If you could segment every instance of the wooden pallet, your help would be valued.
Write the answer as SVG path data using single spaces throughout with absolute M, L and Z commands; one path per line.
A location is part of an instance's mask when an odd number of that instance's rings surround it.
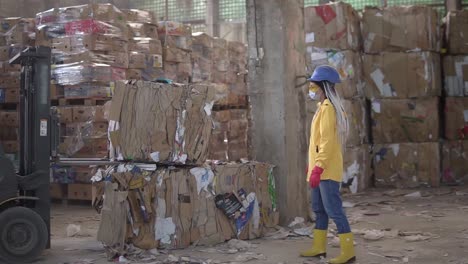
M 90 106 L 103 105 L 110 100 L 112 99 L 108 97 L 100 97 L 98 98 L 61 98 L 53 100 L 51 100 L 51 105 L 54 106 L 58 106 L 77 105 L 83 105 Z

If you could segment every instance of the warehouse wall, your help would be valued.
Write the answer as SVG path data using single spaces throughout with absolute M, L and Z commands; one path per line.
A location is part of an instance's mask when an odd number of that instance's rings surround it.
M 92 3 L 111 3 L 115 5 L 119 8 L 129 8 L 130 4 L 130 0 L 64 0 L 0 0 L 0 17 L 34 17 L 36 13 L 55 7 L 78 5 Z

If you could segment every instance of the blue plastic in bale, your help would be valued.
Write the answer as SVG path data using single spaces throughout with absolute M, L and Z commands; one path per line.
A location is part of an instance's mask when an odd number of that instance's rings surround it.
M 5 103 L 6 98 L 4 97 L 6 97 L 5 94 L 5 89 L 0 89 L 0 103 Z

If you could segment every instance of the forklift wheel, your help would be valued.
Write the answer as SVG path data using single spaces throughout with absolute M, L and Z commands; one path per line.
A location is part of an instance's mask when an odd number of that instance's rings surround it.
M 42 218 L 34 211 L 28 208 L 19 206 L 6 209 L 6 210 L 0 213 L 0 258 L 4 259 L 7 263 L 25 263 L 34 261 L 42 252 L 46 247 L 48 240 L 48 230 L 46 225 Z

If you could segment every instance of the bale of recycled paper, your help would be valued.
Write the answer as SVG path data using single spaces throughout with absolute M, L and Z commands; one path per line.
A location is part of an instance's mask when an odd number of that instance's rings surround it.
M 449 11 L 447 15 L 446 20 L 445 40 L 448 46 L 448 50 L 449 54 L 468 54 L 468 29 L 466 26 L 466 22 L 468 18 L 468 10 L 457 10 L 455 11 Z
M 365 93 L 368 98 L 391 98 L 395 99 L 416 98 L 441 96 L 441 75 L 440 54 L 430 52 L 400 53 L 384 52 L 376 55 L 365 54 L 363 57 L 363 70 L 365 85 Z
M 462 184 L 468 182 L 468 141 L 464 140 L 454 140 L 443 142 L 442 147 L 442 182 L 448 184 Z
M 378 144 L 374 145 L 373 156 L 373 161 L 375 177 L 375 183 L 376 187 L 391 187 L 404 188 L 427 187 L 438 187 L 440 184 L 440 146 L 438 142 L 435 143 L 411 143 L 389 144 Z
M 365 53 L 379 53 L 385 51 L 397 52 L 414 51 L 431 51 L 438 52 L 440 49 L 441 35 L 438 15 L 436 10 L 429 6 L 392 6 L 384 8 L 370 7 L 365 7 L 362 18 L 362 35 L 364 42 L 364 49 Z
M 117 148 L 116 156 L 126 160 L 202 164 L 207 158 L 209 140 L 211 132 L 211 109 L 215 101 L 216 91 L 210 84 L 203 84 L 181 85 L 138 81 L 136 82 L 123 81 L 117 83 L 110 113 L 110 120 L 118 123 L 118 127 L 111 127 L 110 140 L 113 146 Z
M 371 146 L 366 144 L 358 146 L 352 147 L 347 147 L 343 155 L 344 168 L 343 175 L 342 184 L 342 188 L 350 191 L 348 192 L 355 193 L 362 192 L 373 185 L 372 171 L 371 166 Z
M 125 203 L 130 208 L 129 221 L 125 221 L 116 226 L 111 223 L 108 217 L 102 219 L 99 232 L 99 239 L 112 249 L 116 248 L 114 236 L 104 236 L 104 232 L 109 224 L 114 228 L 115 234 L 125 233 L 125 243 L 131 243 L 138 248 L 145 249 L 159 248 L 178 249 L 186 248 L 193 244 L 211 246 L 224 242 L 233 238 L 250 239 L 262 237 L 268 228 L 273 227 L 278 224 L 278 213 L 276 207 L 276 192 L 272 172 L 273 166 L 265 163 L 251 162 L 243 164 L 221 164 L 203 167 L 185 168 L 168 168 L 137 164 L 119 165 L 117 172 L 111 174 L 105 185 L 112 185 L 115 192 L 125 194 L 120 203 L 108 200 L 107 196 L 102 197 L 105 190 L 107 195 L 110 190 L 105 188 L 96 188 L 97 200 L 103 200 L 106 207 L 103 211 L 106 215 L 110 214 L 114 206 L 118 207 Z M 230 194 L 235 199 L 241 200 L 240 193 L 254 198 L 251 202 L 245 205 L 243 213 L 239 211 L 234 215 L 227 215 L 216 205 L 216 196 Z M 122 251 L 123 247 L 115 249 Z
M 468 87 L 466 86 L 468 82 L 468 55 L 460 55 L 456 56 L 448 55 L 443 57 L 444 88 L 445 90 L 446 96 L 458 96 L 462 97 L 464 96 L 468 96 Z
M 391 143 L 414 142 L 437 142 L 439 139 L 439 128 L 440 124 L 439 109 L 439 97 L 424 99 L 403 99 L 395 100 L 391 99 L 373 100 L 371 103 L 371 129 L 372 139 L 374 143 Z
M 464 140 L 468 139 L 468 97 L 446 97 L 445 99 L 444 118 L 445 138 L 451 140 Z
M 213 111 L 213 124 L 214 124 L 210 141 L 209 154 L 208 158 L 212 160 L 229 161 L 238 161 L 242 159 L 248 159 L 249 155 L 248 148 L 248 139 L 249 127 L 248 110 L 244 109 L 233 109 L 227 110 Z
M 343 2 L 337 2 L 324 5 L 308 7 L 304 8 L 305 29 L 306 37 L 305 35 L 306 45 L 315 47 L 328 49 L 349 50 L 359 51 L 362 45 L 360 35 L 359 14 L 353 9 L 351 5 Z

